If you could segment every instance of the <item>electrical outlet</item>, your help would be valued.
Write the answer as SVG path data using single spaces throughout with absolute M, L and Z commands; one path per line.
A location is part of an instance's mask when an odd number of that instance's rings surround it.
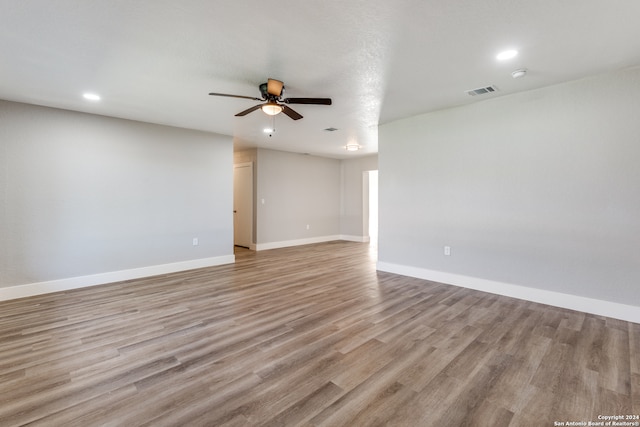
M 308 230 L 310 229 L 310 225 L 308 223 L 306 226 L 307 231 Z
M 196 237 L 192 239 L 192 242 L 193 246 L 198 246 L 199 244 L 199 239 Z
M 451 254 L 451 247 L 449 246 L 444 246 L 444 255 L 446 256 L 450 256 Z

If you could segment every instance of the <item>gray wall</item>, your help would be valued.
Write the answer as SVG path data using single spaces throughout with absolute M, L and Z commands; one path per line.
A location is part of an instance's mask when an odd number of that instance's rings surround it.
M 342 182 L 341 189 L 341 214 L 340 235 L 359 237 L 368 237 L 368 232 L 365 228 L 366 225 L 363 220 L 363 212 L 368 211 L 368 206 L 364 206 L 364 202 L 367 198 L 363 192 L 365 189 L 363 185 L 363 173 L 366 171 L 378 170 L 378 154 L 350 159 L 346 159 L 341 161 L 341 178 Z
M 382 125 L 379 132 L 380 194 L 379 261 L 640 306 L 640 67 L 534 91 L 482 101 L 471 105 L 419 116 Z M 452 256 L 443 256 L 443 245 L 452 246 Z
M 29 105 L 0 101 L 0 286 L 4 287 L 233 254 L 232 193 L 232 142 L 230 137 Z M 193 237 L 199 237 L 199 246 L 192 246 Z
M 377 169 L 377 155 L 372 155 L 350 159 L 338 160 L 290 153 L 262 148 L 234 151 L 234 163 L 254 162 L 254 188 L 259 190 L 254 191 L 254 236 L 253 243 L 256 243 L 256 233 L 259 215 L 261 225 L 267 228 L 267 232 L 262 234 L 261 244 L 267 244 L 324 237 L 365 238 L 363 215 L 363 172 Z M 292 213 L 290 205 L 296 205 L 296 221 L 287 220 L 282 224 L 282 218 Z M 271 200 L 270 194 L 275 194 L 277 205 L 267 205 L 267 196 Z M 313 219 L 321 215 L 323 219 L 319 222 Z M 336 183 L 339 183 L 339 192 L 336 193 Z M 335 229 L 335 223 L 339 223 L 339 230 Z M 288 188 L 288 192 L 282 192 L 282 188 Z M 310 229 L 306 231 L 306 224 L 310 224 Z M 339 170 L 339 179 L 334 175 Z M 262 172 L 258 177 L 257 169 Z M 260 201 L 265 198 L 265 205 Z
M 257 149 L 257 200 L 257 244 L 291 241 L 327 236 L 337 236 L 340 232 L 340 160 L 298 154 L 266 149 Z M 311 228 L 306 229 L 307 223 Z

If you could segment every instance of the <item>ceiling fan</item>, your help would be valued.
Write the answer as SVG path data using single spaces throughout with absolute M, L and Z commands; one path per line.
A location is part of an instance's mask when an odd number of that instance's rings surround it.
M 258 86 L 261 93 L 261 98 L 247 96 L 217 93 L 210 93 L 208 95 L 250 99 L 263 102 L 264 103 L 256 105 L 237 114 L 234 116 L 244 116 L 253 111 L 260 109 L 268 115 L 276 115 L 282 112 L 294 120 L 298 120 L 304 117 L 290 107 L 286 104 L 303 104 L 332 105 L 331 98 L 283 98 L 283 94 L 285 89 L 283 82 L 281 81 L 269 78 L 267 83 L 263 83 Z

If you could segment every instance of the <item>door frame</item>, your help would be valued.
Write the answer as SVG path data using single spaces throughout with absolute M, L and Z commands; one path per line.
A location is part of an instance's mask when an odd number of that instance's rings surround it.
M 250 173 L 249 188 L 247 190 L 250 196 L 251 201 L 249 204 L 249 219 L 248 223 L 249 231 L 249 249 L 255 250 L 255 196 L 254 181 L 255 177 L 254 164 L 253 162 L 243 162 L 241 163 L 237 163 L 233 165 L 234 169 L 234 182 L 233 193 L 234 201 L 233 206 L 234 212 L 233 216 L 234 236 L 234 246 L 236 246 L 236 237 L 235 239 L 236 231 L 236 205 L 235 201 L 237 188 L 235 180 L 235 168 L 249 168 Z

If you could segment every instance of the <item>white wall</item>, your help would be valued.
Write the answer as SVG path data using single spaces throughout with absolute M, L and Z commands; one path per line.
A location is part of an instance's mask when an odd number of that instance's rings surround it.
M 147 268 L 160 265 L 171 265 L 175 268 L 197 266 L 189 261 L 199 260 L 211 263 L 233 261 L 232 188 L 232 142 L 230 137 L 29 105 L 0 101 L 0 216 L 0 288 L 90 276 L 97 282 L 116 276 L 94 276 L 117 271 L 131 271 L 142 268 L 149 274 L 159 271 Z M 193 237 L 199 238 L 199 246 L 192 246 Z
M 350 237 L 356 239 L 366 240 L 368 236 L 367 224 L 363 221 L 363 213 L 367 211 L 368 207 L 363 204 L 366 198 L 364 193 L 363 178 L 364 171 L 378 170 L 378 154 L 350 159 L 345 159 L 341 161 L 341 178 L 342 182 L 341 203 L 341 214 L 340 231 L 341 235 Z
M 379 130 L 380 208 L 379 265 L 383 269 L 431 278 L 448 278 L 458 284 L 518 285 L 550 297 L 568 294 L 587 298 L 584 302 L 604 301 L 622 304 L 608 307 L 635 310 L 635 321 L 640 318 L 640 157 L 640 67 L 543 89 L 491 99 L 466 106 L 410 118 L 383 125 Z M 452 246 L 452 256 L 443 256 L 444 245 Z
M 257 218 L 257 249 L 263 249 L 335 239 L 340 235 L 340 164 L 339 160 L 266 149 L 257 149 L 257 185 L 256 194 L 258 199 L 256 212 Z

